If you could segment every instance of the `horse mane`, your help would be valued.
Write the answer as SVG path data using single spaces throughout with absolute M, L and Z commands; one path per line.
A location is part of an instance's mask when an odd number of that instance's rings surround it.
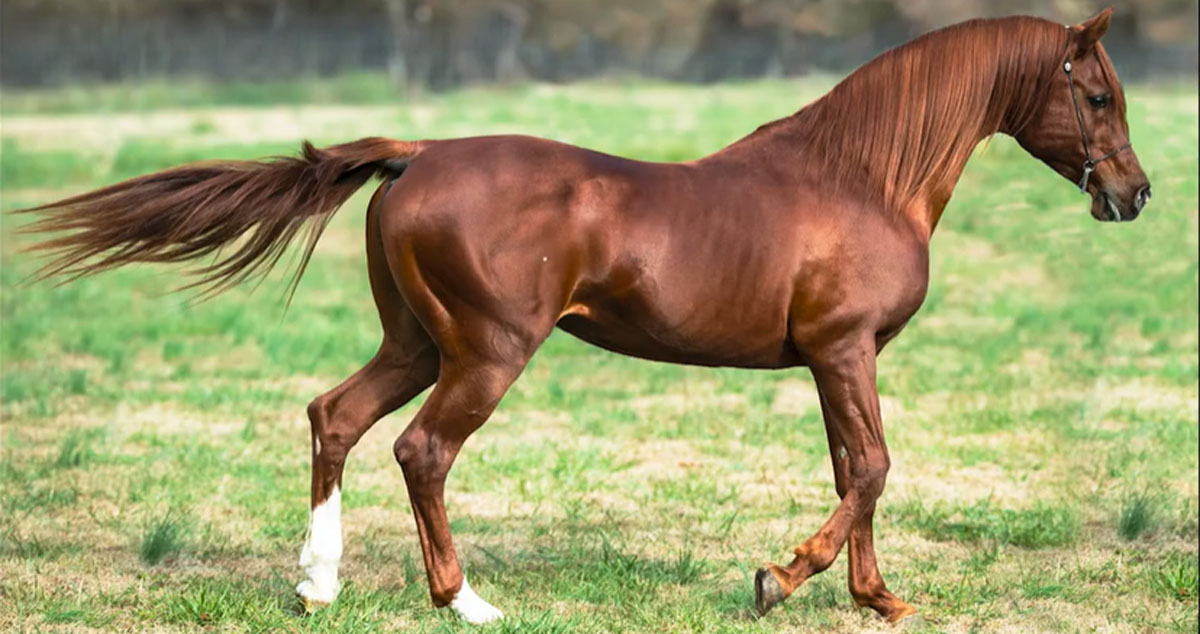
M 1002 131 L 1013 135 L 1037 114 L 1066 50 L 1068 31 L 1064 26 L 1037 17 L 1017 17 L 972 20 L 934 31 L 884 53 L 855 71 L 821 98 L 791 116 L 763 126 L 748 138 L 779 134 L 788 138 L 829 185 L 867 195 L 895 212 L 958 174 L 980 138 Z

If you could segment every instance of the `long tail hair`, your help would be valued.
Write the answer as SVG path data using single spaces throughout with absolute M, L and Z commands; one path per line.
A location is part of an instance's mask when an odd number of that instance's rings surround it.
M 399 176 L 410 158 L 419 152 L 422 144 L 375 137 L 319 149 L 305 141 L 300 156 L 248 161 L 218 161 L 190 164 L 138 177 L 97 190 L 23 211 L 45 215 L 21 231 L 60 234 L 32 246 L 31 250 L 48 252 L 52 259 L 35 274 L 38 279 L 64 274 L 66 281 L 136 262 L 181 262 L 212 256 L 212 262 L 187 272 L 196 278 L 182 288 L 205 287 L 204 294 L 217 293 L 250 278 L 265 275 L 278 261 L 297 234 L 306 230 L 305 248 L 288 286 L 290 299 L 310 259 L 319 238 L 336 210 L 373 176 Z

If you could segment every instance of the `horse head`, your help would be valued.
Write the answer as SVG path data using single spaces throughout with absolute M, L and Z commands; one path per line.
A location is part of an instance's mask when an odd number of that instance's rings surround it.
M 1121 221 L 1135 219 L 1152 196 L 1150 184 L 1130 144 L 1124 92 L 1100 40 L 1110 26 L 1111 8 L 1080 24 L 1070 27 L 1066 49 L 1039 113 L 1015 135 L 1021 146 L 1092 197 L 1091 214 L 1100 221 Z

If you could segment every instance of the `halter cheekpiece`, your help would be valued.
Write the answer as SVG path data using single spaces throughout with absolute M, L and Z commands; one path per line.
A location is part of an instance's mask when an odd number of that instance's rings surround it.
M 1062 66 L 1067 78 L 1073 105 L 1081 136 L 1085 157 L 1081 179 L 1078 185 L 1081 193 L 1086 193 L 1086 188 L 1091 174 L 1099 163 L 1131 147 L 1129 142 L 1097 158 L 1093 158 L 1081 108 L 1079 104 L 1073 79 L 1071 62 L 1067 59 Z

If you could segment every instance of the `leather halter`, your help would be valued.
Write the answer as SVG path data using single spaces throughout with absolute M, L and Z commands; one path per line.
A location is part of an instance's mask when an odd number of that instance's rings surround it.
M 1081 193 L 1086 193 L 1086 188 L 1091 174 L 1100 162 L 1106 160 L 1131 147 L 1131 143 L 1127 142 L 1123 145 L 1097 158 L 1093 158 L 1081 108 L 1079 104 L 1073 79 L 1071 62 L 1067 59 L 1062 66 L 1067 78 L 1073 105 L 1081 136 L 1085 157 L 1081 179 L 1078 185 Z

